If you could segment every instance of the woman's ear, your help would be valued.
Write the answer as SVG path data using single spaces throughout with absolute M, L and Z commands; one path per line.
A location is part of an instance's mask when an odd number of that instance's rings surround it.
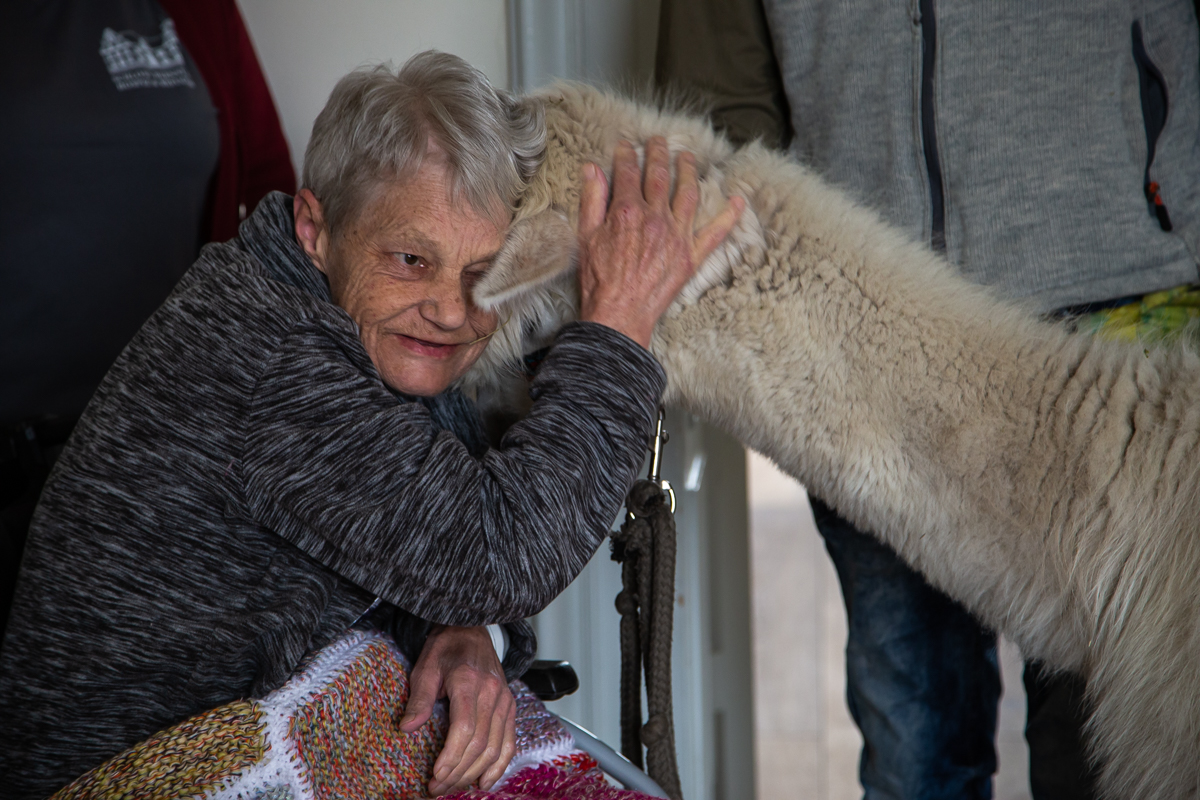
M 327 273 L 327 260 L 329 236 L 320 202 L 309 189 L 303 188 L 298 191 L 293 200 L 294 227 L 297 240 L 317 268 L 323 273 Z
M 508 233 L 504 244 L 487 272 L 475 287 L 474 300 L 480 308 L 490 310 L 546 284 L 571 271 L 577 266 L 577 238 L 565 215 L 551 208 L 533 216 L 515 223 Z

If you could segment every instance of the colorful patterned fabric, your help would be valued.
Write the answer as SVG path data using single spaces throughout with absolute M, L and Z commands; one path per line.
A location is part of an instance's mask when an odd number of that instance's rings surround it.
M 82 777 L 55 795 L 56 800 L 73 800 L 85 798 L 185 797 L 207 792 L 217 787 L 226 777 L 251 767 L 263 757 L 266 745 L 264 734 L 266 725 L 262 711 L 255 703 L 240 700 L 189 719 L 175 728 L 157 734 Z
M 355 631 L 321 651 L 277 691 L 260 700 L 234 702 L 192 718 L 150 738 L 96 768 L 57 793 L 52 800 L 89 800 L 201 798 L 211 800 L 401 800 L 424 797 L 435 760 L 444 742 L 448 719 L 441 703 L 427 723 L 411 735 L 399 731 L 398 723 L 408 698 L 408 664 L 392 640 L 382 633 Z M 458 793 L 458 800 L 513 800 L 520 798 L 583 800 L 643 800 L 644 795 L 611 787 L 593 760 L 576 747 L 571 735 L 523 683 L 510 683 L 517 705 L 517 753 L 495 790 Z
M 1138 341 L 1148 344 L 1172 340 L 1186 332 L 1194 344 L 1200 344 L 1200 302 L 1200 285 L 1187 285 L 1144 295 L 1127 304 L 1082 315 L 1074 320 L 1077 330 L 1109 339 L 1125 341 Z
M 558 800 L 562 798 L 569 800 L 649 800 L 646 795 L 617 788 L 606 782 L 595 761 L 585 753 L 576 752 L 551 759 L 547 762 L 524 766 L 500 783 L 494 791 L 487 792 L 477 791 L 464 792 L 450 796 L 446 800 Z

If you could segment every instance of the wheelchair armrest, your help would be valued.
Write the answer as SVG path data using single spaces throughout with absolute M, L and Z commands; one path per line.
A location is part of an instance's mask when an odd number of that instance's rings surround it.
M 579 689 L 579 678 L 568 661 L 536 660 L 531 665 L 521 679 L 538 698 L 545 702 L 556 700 L 573 693 Z

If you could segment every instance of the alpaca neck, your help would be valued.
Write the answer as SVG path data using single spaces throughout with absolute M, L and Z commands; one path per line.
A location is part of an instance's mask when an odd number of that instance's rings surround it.
M 1089 356 L 1088 344 L 1032 320 L 959 279 L 934 255 L 901 239 L 876 218 L 841 199 L 803 191 L 774 194 L 760 185 L 752 196 L 767 199 L 756 211 L 776 237 L 770 250 L 736 270 L 732 285 L 712 290 L 700 302 L 661 322 L 654 345 L 670 377 L 669 398 L 720 426 L 763 453 L 861 527 L 876 533 L 935 583 L 961 599 L 992 624 L 1012 632 L 1032 652 L 1052 653 L 1060 665 L 1078 661 L 1080 630 L 1064 619 L 1075 598 L 1063 595 L 1061 573 L 1070 569 L 1062 541 L 1047 536 L 1046 514 L 1071 505 L 1045 499 L 1069 497 L 1078 484 L 1078 464 L 1061 464 L 1064 433 L 1042 428 L 1072 376 Z M 804 219 L 803 232 L 789 230 L 787 220 Z

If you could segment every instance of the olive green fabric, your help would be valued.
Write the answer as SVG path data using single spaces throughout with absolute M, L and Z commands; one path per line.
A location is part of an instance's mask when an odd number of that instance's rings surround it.
M 663 0 L 661 6 L 655 80 L 660 87 L 700 93 L 711 105 L 714 124 L 736 143 L 741 144 L 757 139 L 772 147 L 786 147 L 791 137 L 788 107 L 762 7 L 758 0 L 725 0 L 715 3 L 694 3 L 689 0 Z

